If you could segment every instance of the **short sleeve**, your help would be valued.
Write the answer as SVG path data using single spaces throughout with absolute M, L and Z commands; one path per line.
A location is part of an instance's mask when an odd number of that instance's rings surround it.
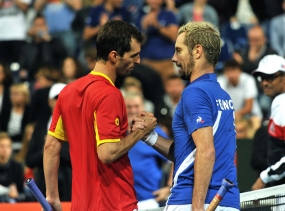
M 211 103 L 209 99 L 205 93 L 201 90 L 197 88 L 191 87 L 183 92 L 182 99 L 184 115 L 184 122 L 185 120 L 187 126 L 188 134 L 191 134 L 196 130 L 200 128 L 211 126 L 214 124 L 212 111 L 211 107 Z
M 167 25 L 178 25 L 178 19 L 175 14 L 171 11 L 167 11 L 166 13 L 166 17 Z
M 99 20 L 100 16 L 103 11 L 101 10 L 99 6 L 97 7 L 95 7 L 91 9 L 88 17 L 86 17 L 85 22 L 85 24 L 86 26 L 95 27 L 99 25 Z
M 53 112 L 51 125 L 50 126 L 48 133 L 50 135 L 61 140 L 67 140 L 66 134 L 64 128 L 64 127 L 60 110 L 60 98 L 59 98 L 56 103 L 56 105 Z
M 122 131 L 127 130 L 127 121 L 125 104 L 121 93 L 117 92 L 113 92 L 105 96 L 96 110 L 94 115 L 95 119 L 95 130 L 97 142 L 98 147 L 101 143 L 111 142 L 119 142 L 121 138 L 125 135 Z

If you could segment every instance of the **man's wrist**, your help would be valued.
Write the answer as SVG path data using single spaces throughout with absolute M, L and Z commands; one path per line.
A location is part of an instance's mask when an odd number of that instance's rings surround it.
M 156 143 L 158 138 L 158 134 L 154 131 L 152 131 L 146 140 L 143 141 L 148 145 L 151 146 L 155 145 L 155 143 Z

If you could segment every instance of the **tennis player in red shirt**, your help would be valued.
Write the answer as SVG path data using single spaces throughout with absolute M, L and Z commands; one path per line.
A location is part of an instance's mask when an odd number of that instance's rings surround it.
M 137 201 L 135 195 L 132 171 L 128 155 L 130 148 L 155 128 L 156 120 L 150 113 L 145 125 L 141 124 L 143 129 L 135 131 L 126 136 L 128 124 L 124 100 L 120 91 L 114 86 L 117 75 L 128 75 L 140 60 L 140 48 L 145 38 L 137 29 L 128 23 L 116 20 L 107 22 L 99 31 L 96 43 L 97 51 L 97 60 L 94 70 L 89 74 L 67 85 L 60 93 L 53 115 L 52 122 L 49 129 L 44 149 L 44 169 L 46 185 L 46 198 L 55 211 L 62 211 L 58 191 L 58 171 L 60 150 L 62 141 L 68 141 L 70 146 L 70 153 L 72 165 L 72 211 L 132 211 L 137 209 Z

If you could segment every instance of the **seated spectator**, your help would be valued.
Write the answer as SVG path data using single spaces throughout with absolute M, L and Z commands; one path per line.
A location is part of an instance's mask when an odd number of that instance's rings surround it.
M 18 63 L 20 57 L 22 53 L 22 48 L 25 44 L 27 36 L 26 31 L 28 25 L 25 16 L 28 9 L 29 5 L 33 0 L 16 0 L 18 1 L 10 0 L 1 0 L 0 3 L 0 61 L 5 61 L 9 67 L 13 63 Z
M 32 38 L 31 43 L 26 44 L 21 55 L 20 62 L 20 70 L 19 75 L 20 79 L 24 81 L 27 80 L 33 83 L 35 79 L 34 76 L 35 74 L 41 66 L 49 66 L 59 70 L 65 57 L 68 55 L 61 40 L 57 38 L 53 37 L 49 33 L 45 18 L 42 15 L 38 14 L 35 18 L 32 26 L 29 32 Z
M 7 132 L 13 141 L 13 149 L 18 151 L 21 147 L 21 143 L 25 127 L 28 123 L 29 117 L 29 111 L 30 93 L 28 87 L 23 83 L 18 83 L 16 84 L 11 85 L 10 89 L 10 93 L 11 107 L 5 111 L 1 114 L 1 126 L 0 131 L 4 131 Z
M 218 76 L 217 79 L 223 89 L 228 92 L 232 99 L 235 112 L 236 119 L 247 118 L 245 119 L 250 119 L 253 123 L 255 130 L 260 127 L 261 122 L 263 117 L 262 112 L 257 100 L 258 92 L 255 80 L 253 76 L 243 72 L 241 66 L 237 61 L 233 60 L 229 60 L 224 63 L 224 70 L 222 75 Z
M 193 2 L 182 5 L 179 9 L 178 16 L 179 21 L 180 25 L 185 24 L 191 21 L 196 22 L 205 21 L 210 22 L 216 26 L 217 28 L 219 25 L 219 18 L 217 13 L 215 9 L 211 6 L 207 4 L 207 0 L 194 0 Z
M 60 81 L 63 83 L 67 84 L 83 76 L 84 75 L 84 71 L 82 66 L 80 62 L 79 62 L 77 58 L 72 57 L 68 57 L 64 59 L 61 70 L 61 77 Z
M 166 80 L 165 85 L 164 87 L 166 92 L 164 96 L 164 102 L 169 109 L 169 114 L 172 118 L 175 111 L 177 105 L 180 100 L 181 96 L 182 93 L 185 87 L 185 85 L 182 79 L 177 75 L 171 75 L 173 76 L 169 76 Z
M 24 197 L 23 198 L 24 188 L 23 190 L 24 184 L 24 175 L 23 168 L 21 164 L 12 159 L 12 151 L 13 153 L 12 145 L 12 141 L 7 133 L 3 132 L 0 132 L 0 202 L 13 203 L 17 201 L 22 201 Z
M 138 201 L 138 208 L 141 209 L 157 208 L 159 205 L 155 198 L 162 198 L 165 200 L 170 193 L 170 189 L 171 188 L 167 187 L 167 195 L 159 196 L 159 194 L 166 194 L 163 192 L 156 192 L 157 196 L 152 193 L 160 189 L 162 184 L 163 176 L 162 168 L 163 164 L 167 162 L 167 159 L 165 158 L 152 148 L 146 145 L 143 141 L 139 141 L 130 149 L 128 153 L 132 167 L 134 176 L 134 185 Z M 144 107 L 143 97 L 142 94 L 135 92 L 126 92 L 124 96 L 127 112 L 129 127 L 130 127 L 133 120 L 138 114 L 141 111 L 145 110 Z M 157 133 L 166 138 L 168 138 L 166 134 L 163 131 L 160 126 L 157 126 L 155 130 Z M 127 130 L 130 131 L 130 128 Z
M 83 35 L 83 39 L 86 41 L 90 41 L 95 45 L 97 34 L 102 25 L 104 25 L 107 21 L 112 20 L 121 20 L 130 23 L 131 21 L 131 14 L 123 7 L 122 6 L 123 1 L 111 0 L 105 0 L 103 4 L 93 7 L 90 12 L 88 17 L 86 19 L 86 25 L 84 29 Z
M 162 0 L 155 1 L 151 0 L 146 0 L 146 5 L 143 10 L 140 10 L 138 17 L 136 21 L 136 25 L 146 36 L 146 42 L 142 45 L 141 52 L 141 63 L 149 66 L 155 70 L 159 73 L 161 77 L 163 82 L 165 82 L 165 79 L 170 75 L 175 74 L 175 69 L 174 65 L 171 60 L 173 56 L 174 52 L 174 47 L 179 25 L 175 14 L 171 11 L 164 9 L 163 5 L 164 1 Z
M 30 168 L 34 170 L 35 180 L 39 188 L 44 195 L 46 192 L 44 175 L 43 166 L 43 148 L 45 141 L 46 134 L 51 121 L 51 114 L 48 118 L 42 119 L 36 124 L 31 140 L 29 144 L 28 151 L 25 159 L 26 165 Z M 59 185 L 59 192 L 61 201 L 71 201 L 71 163 L 69 153 L 69 146 L 67 142 L 62 143 L 62 148 L 60 153 L 60 157 L 59 178 L 58 177 Z M 52 111 L 54 109 L 58 96 L 63 88 L 65 87 L 65 84 L 59 83 L 54 83 L 50 89 L 48 99 L 49 105 Z
M 76 43 L 74 34 L 72 30 L 72 22 L 75 16 L 76 11 L 82 8 L 82 1 L 76 1 L 46 0 L 38 0 L 34 2 L 34 7 L 37 12 L 43 14 L 44 18 L 45 18 L 48 29 L 49 34 L 54 38 L 60 39 L 63 45 L 63 50 L 66 51 L 68 56 L 75 56 L 76 47 Z
M 143 95 L 142 87 L 141 82 L 137 79 L 133 77 L 129 76 L 125 78 L 121 88 L 121 90 L 123 94 L 129 92 L 138 93 L 142 95 Z M 144 99 L 144 106 L 145 110 L 150 112 L 154 112 L 154 105 L 151 101 Z
M 279 55 L 283 57 L 285 56 L 285 26 L 284 22 L 285 16 L 285 0 L 283 0 L 282 6 L 283 12 L 283 14 L 281 14 L 271 19 L 269 34 L 270 34 L 270 42 L 272 47 L 278 54 Z
M 234 53 L 234 56 L 235 60 L 239 62 L 242 66 L 242 70 L 247 73 L 252 74 L 250 73 L 256 69 L 257 69 L 259 61 L 266 55 L 272 54 L 276 54 L 276 51 L 275 51 L 268 45 L 266 37 L 262 28 L 262 27 L 257 25 L 257 26 L 252 27 L 248 32 L 248 37 L 249 47 L 243 50 L 242 48 L 240 52 L 238 52 Z

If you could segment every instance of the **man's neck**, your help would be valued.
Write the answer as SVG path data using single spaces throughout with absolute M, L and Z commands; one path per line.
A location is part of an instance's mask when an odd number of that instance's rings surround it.
M 93 71 L 102 73 L 106 75 L 106 76 L 110 78 L 110 79 L 113 83 L 114 84 L 115 84 L 116 78 L 117 77 L 116 73 L 115 68 L 108 63 L 97 62 L 93 70 Z

